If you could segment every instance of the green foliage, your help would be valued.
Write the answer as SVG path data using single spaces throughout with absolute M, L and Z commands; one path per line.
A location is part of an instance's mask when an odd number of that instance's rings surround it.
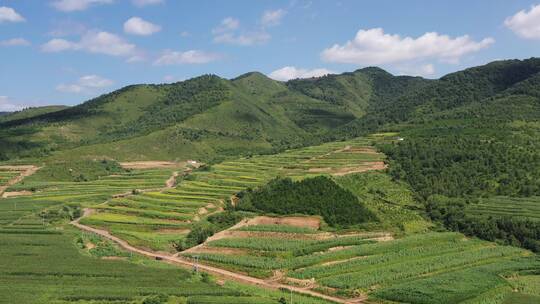
M 143 301 L 142 304 L 162 304 L 167 303 L 168 299 L 168 296 L 163 294 L 159 294 L 161 295 L 154 295 L 146 297 Z
M 114 174 L 125 173 L 126 171 L 115 161 L 103 159 L 99 161 L 91 160 L 87 160 L 69 161 L 48 163 L 35 174 L 25 179 L 24 183 L 31 183 L 34 181 L 65 181 L 82 182 L 93 181 L 105 176 Z
M 216 232 L 229 228 L 244 218 L 242 214 L 237 212 L 228 211 L 219 213 L 208 216 L 206 219 L 199 222 L 192 226 L 191 230 L 185 238 L 175 244 L 175 247 L 180 251 L 197 245 L 202 243 Z
M 58 222 L 65 220 L 73 220 L 80 217 L 82 215 L 82 211 L 80 207 L 75 205 L 63 205 L 61 206 L 57 206 L 43 210 L 40 212 L 39 216 L 44 220 L 50 223 Z
M 434 220 L 441 221 L 444 225 L 450 229 L 460 231 L 468 235 L 476 236 L 491 241 L 501 241 L 506 244 L 516 246 L 520 246 L 540 253 L 540 222 L 523 219 L 506 217 L 488 218 L 480 218 L 468 215 L 466 210 L 468 202 L 466 200 L 456 198 L 452 199 L 439 195 L 434 195 L 429 198 L 427 202 L 427 209 L 429 214 Z
M 291 214 L 298 213 L 312 215 L 321 215 L 328 224 L 332 226 L 340 225 L 345 226 L 353 225 L 375 220 L 375 216 L 368 210 L 364 206 L 352 193 L 343 189 L 330 179 L 326 177 L 321 176 L 294 182 L 290 179 L 276 179 L 271 181 L 263 187 L 241 194 L 241 199 L 237 208 L 241 210 L 258 211 L 280 214 Z

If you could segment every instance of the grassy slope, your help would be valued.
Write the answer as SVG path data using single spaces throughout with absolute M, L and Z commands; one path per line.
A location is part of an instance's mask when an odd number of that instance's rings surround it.
M 12 112 L 0 112 L 0 122 L 12 121 L 13 120 L 24 119 L 45 114 L 62 110 L 68 108 L 67 106 L 59 105 L 51 105 L 53 106 L 31 107 L 20 111 Z
M 203 76 L 171 85 L 145 85 L 131 86 L 97 98 L 81 105 L 53 113 L 1 123 L 0 142 L 6 143 L 0 151 L 2 158 L 56 155 L 60 157 L 78 156 L 95 157 L 97 151 L 108 156 L 123 159 L 157 159 L 192 158 L 207 159 L 220 155 L 234 155 L 274 151 L 317 143 L 330 138 L 324 135 L 364 115 L 370 103 L 380 99 L 378 87 L 395 78 L 400 84 L 404 77 L 394 77 L 389 74 L 368 69 L 337 76 L 330 76 L 321 80 L 307 80 L 303 83 L 283 83 L 272 80 L 259 73 L 248 73 L 230 81 L 213 76 Z M 386 95 L 401 94 L 395 90 Z M 225 146 L 223 150 L 214 149 L 218 146 Z M 416 83 L 422 80 L 414 78 Z M 159 152 L 151 148 L 159 148 Z M 245 150 L 250 145 L 252 149 Z

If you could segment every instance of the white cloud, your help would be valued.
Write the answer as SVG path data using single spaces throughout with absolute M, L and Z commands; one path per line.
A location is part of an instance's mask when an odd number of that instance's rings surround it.
M 139 17 L 132 17 L 125 22 L 123 27 L 125 32 L 129 34 L 139 35 L 146 36 L 151 35 L 157 32 L 161 31 L 161 26 L 154 24 L 150 22 L 146 21 Z
M 61 84 L 56 87 L 58 91 L 66 93 L 91 93 L 92 91 L 97 89 L 109 87 L 115 83 L 111 80 L 101 77 L 97 75 L 87 75 L 79 78 L 75 83 L 67 84 Z
M 120 37 L 114 34 L 102 31 L 90 31 L 83 35 L 78 42 L 69 41 L 64 39 L 53 39 L 42 45 L 42 50 L 46 52 L 59 52 L 69 50 L 81 50 L 92 53 L 104 54 L 114 56 L 133 56 L 137 54 L 136 46 L 127 42 Z
M 419 76 L 426 77 L 431 76 L 435 74 L 435 68 L 433 64 L 423 64 L 419 65 L 413 65 L 399 66 L 397 69 L 401 75 L 415 76 Z
M 373 28 L 375 29 L 363 30 L 358 31 L 353 40 L 348 41 L 342 45 L 336 44 L 329 48 L 324 50 L 321 54 L 322 59 L 329 62 L 350 63 L 362 65 L 376 65 L 394 63 L 422 59 L 437 59 L 446 62 L 458 62 L 461 57 L 469 53 L 476 52 L 489 46 L 494 43 L 494 39 L 490 38 L 486 38 L 478 42 L 474 41 L 467 35 L 454 38 L 434 32 L 429 32 L 417 38 L 407 37 L 402 37 L 398 35 L 385 34 L 382 28 Z
M 27 106 L 20 105 L 11 100 L 8 96 L 0 96 L 0 112 L 10 112 L 17 111 L 21 110 Z
M 238 34 L 230 32 L 221 34 L 214 37 L 214 42 L 219 43 L 233 44 L 237 45 L 246 46 L 256 45 L 265 43 L 271 39 L 271 36 L 267 33 L 263 31 L 259 31 L 257 32 L 253 32 L 241 34 Z
M 76 43 L 71 42 L 64 39 L 60 39 L 56 38 L 50 40 L 46 43 L 41 46 L 42 51 L 47 52 L 62 52 L 60 51 L 79 49 L 79 48 Z
M 51 5 L 60 11 L 66 12 L 81 11 L 88 9 L 90 6 L 100 4 L 108 4 L 113 3 L 113 0 L 56 0 L 51 3 Z
M 163 81 L 166 83 L 173 83 L 178 82 L 185 81 L 186 78 L 182 77 L 178 77 L 173 75 L 166 75 L 163 77 Z
M 214 35 L 213 41 L 216 43 L 235 44 L 233 45 L 248 46 L 261 44 L 265 43 L 272 38 L 268 33 L 263 30 L 259 30 L 248 32 L 239 32 L 240 24 L 239 20 L 231 17 L 227 17 L 221 21 L 220 25 L 213 29 L 212 32 Z
M 164 3 L 164 0 L 132 0 L 133 5 L 137 6 L 138 7 L 142 7 L 150 5 L 160 4 Z
M 11 39 L 0 41 L 0 46 L 4 46 L 8 47 L 13 46 L 28 46 L 32 44 L 27 40 L 23 38 L 13 38 Z
M 269 10 L 264 12 L 261 18 L 261 24 L 264 26 L 275 26 L 280 24 L 281 23 L 281 19 L 285 16 L 286 12 L 286 11 L 282 9 L 277 9 L 279 10 Z
M 510 29 L 519 36 L 526 39 L 540 39 L 540 5 L 533 5 L 529 11 L 522 10 L 512 16 L 507 18 L 504 23 L 506 27 Z
M 55 37 L 62 37 L 76 35 L 81 35 L 88 31 L 87 27 L 83 24 L 76 21 L 70 20 L 60 20 L 58 21 L 53 21 L 54 25 L 53 29 L 46 33 L 50 36 Z
M 163 65 L 189 64 L 202 64 L 214 61 L 220 58 L 220 55 L 203 51 L 197 50 L 191 50 L 183 52 L 167 50 L 156 60 L 155 59 L 154 65 L 162 66 Z
M 228 18 L 223 19 L 219 26 L 213 29 L 212 32 L 214 34 L 218 34 L 230 31 L 233 31 L 239 28 L 240 23 L 239 20 L 231 17 L 226 17 Z
M 319 77 L 330 74 L 335 73 L 327 69 L 322 68 L 310 69 L 312 70 L 298 68 L 291 66 L 287 66 L 280 69 L 271 72 L 268 76 L 273 79 L 281 81 L 287 81 L 293 79 L 302 78 L 306 78 Z
M 0 8 L 0 23 L 7 22 L 24 22 L 25 18 L 23 17 L 12 8 L 3 6 L 1 7 Z

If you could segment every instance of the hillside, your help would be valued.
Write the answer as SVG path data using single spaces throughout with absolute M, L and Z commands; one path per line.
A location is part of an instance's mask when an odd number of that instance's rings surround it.
M 367 68 L 344 74 L 279 82 L 254 71 L 230 80 L 208 75 L 172 84 L 130 86 L 73 107 L 51 111 L 32 109 L 9 115 L 10 119 L 0 121 L 0 150 L 7 165 L 0 166 L 0 184 L 4 189 L 0 201 L 0 242 L 10 245 L 3 252 L 4 262 L 8 302 L 31 302 L 26 293 L 47 294 L 44 302 L 81 303 L 286 303 L 294 297 L 294 303 L 495 303 L 538 302 L 540 235 L 540 59 L 500 61 L 448 75 L 438 80 L 392 75 L 378 68 Z M 117 160 L 168 160 L 167 166 L 151 165 L 141 168 Z M 49 290 L 51 282 L 68 282 L 70 277 L 80 277 L 75 288 Z M 153 283 L 132 276 L 132 271 L 144 272 Z M 32 173 L 21 179 L 25 167 L 16 164 L 32 164 Z M 193 272 L 172 271 L 179 265 Z M 33 281 L 31 288 L 18 282 Z
M 74 107 L 40 115 L 22 116 L 1 122 L 0 142 L 7 143 L 0 152 L 3 159 L 73 155 L 93 157 L 111 157 L 121 159 L 176 159 L 195 158 L 210 160 L 218 156 L 258 153 L 267 153 L 288 148 L 318 143 L 334 130 L 364 116 L 369 104 L 401 95 L 403 90 L 380 93 L 384 83 L 394 81 L 406 91 L 424 82 L 421 78 L 396 77 L 377 69 L 365 69 L 350 73 L 318 79 L 300 80 L 282 83 L 255 72 L 230 80 L 208 75 L 173 84 L 161 85 L 134 85 L 99 97 Z M 79 147 L 73 152 L 61 153 Z
M 31 107 L 27 108 L 20 111 L 10 112 L 0 112 L 0 122 L 5 122 L 31 118 L 33 117 L 42 115 L 63 110 L 68 108 L 68 106 L 60 105 L 51 105 L 53 106 Z
M 273 152 L 335 139 L 352 137 L 383 129 L 401 130 L 400 124 L 407 121 L 438 120 L 443 113 L 463 107 L 463 111 L 479 114 L 502 98 L 520 103 L 523 95 L 537 96 L 535 87 L 540 69 L 540 59 L 501 61 L 444 76 L 438 80 L 428 80 L 417 77 L 394 76 L 378 68 L 365 68 L 354 72 L 309 79 L 297 79 L 285 83 L 272 80 L 257 72 L 248 73 L 231 80 L 207 75 L 172 84 L 130 86 L 70 108 L 47 108 L 33 109 L 9 115 L 0 120 L 1 159 L 32 157 L 64 157 L 71 155 L 91 157 L 109 157 L 126 160 L 135 159 L 161 159 L 165 160 L 195 158 L 209 161 L 219 157 Z M 484 105 L 472 106 L 480 102 Z

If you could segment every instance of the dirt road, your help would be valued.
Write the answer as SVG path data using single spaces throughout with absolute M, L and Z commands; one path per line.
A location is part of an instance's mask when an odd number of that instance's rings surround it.
M 31 165 L 23 165 L 19 166 L 0 166 L 0 169 L 15 171 L 21 171 L 21 173 L 17 176 L 10 180 L 4 185 L 0 186 L 0 196 L 2 196 L 6 189 L 15 184 L 21 181 L 26 177 L 32 175 L 40 169 L 39 167 Z
M 284 289 L 303 294 L 323 299 L 336 303 L 342 303 L 346 304 L 361 303 L 358 299 L 344 299 L 327 295 L 304 288 L 291 286 L 275 282 L 271 282 L 215 267 L 199 264 L 182 257 L 149 251 L 137 248 L 129 244 L 125 241 L 117 237 L 112 235 L 107 231 L 87 226 L 80 223 L 80 219 L 93 213 L 93 209 L 85 209 L 82 217 L 71 222 L 72 225 L 82 230 L 94 233 L 113 241 L 126 250 L 148 257 L 161 260 L 165 262 L 181 266 L 185 268 L 192 269 L 196 268 L 200 270 L 226 279 L 270 289 Z

